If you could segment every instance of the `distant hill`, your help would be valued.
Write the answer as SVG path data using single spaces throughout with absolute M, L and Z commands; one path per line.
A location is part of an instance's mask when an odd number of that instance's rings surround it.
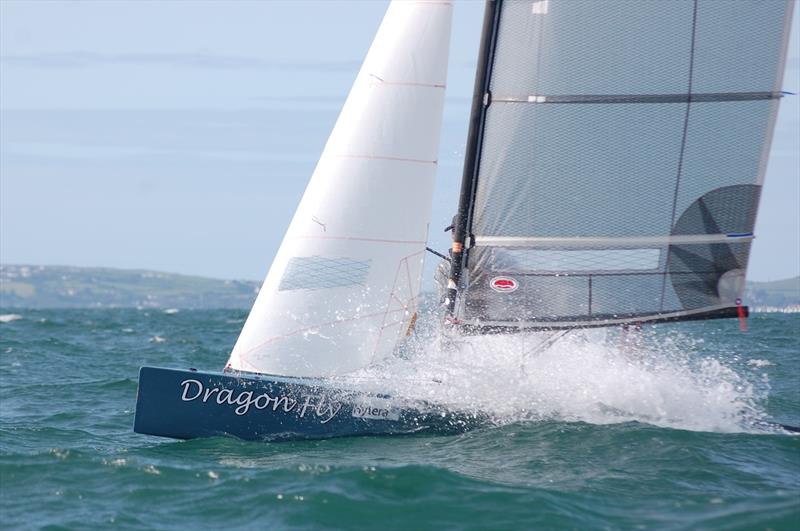
M 793 278 L 767 282 L 748 282 L 746 287 L 745 296 L 745 302 L 755 309 L 778 309 L 790 307 L 800 307 L 800 275 Z
M 67 308 L 122 307 L 178 308 L 187 309 L 214 308 L 250 308 L 260 287 L 259 281 L 223 280 L 144 270 L 130 270 L 106 268 L 90 268 L 63 266 L 0 265 L 0 308 Z M 800 276 L 794 278 L 769 282 L 748 282 L 744 301 L 755 310 L 800 307 Z
M 223 280 L 143 270 L 133 270 L 60 266 L 0 265 L 0 307 L 11 308 L 81 308 L 104 307 L 137 307 L 194 309 L 205 308 L 250 308 L 256 296 L 260 283 L 252 281 Z

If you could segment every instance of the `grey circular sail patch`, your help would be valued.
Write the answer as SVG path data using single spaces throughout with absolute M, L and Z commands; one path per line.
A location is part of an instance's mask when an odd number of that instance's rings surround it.
M 723 240 L 710 243 L 677 244 L 669 246 L 667 267 L 674 290 L 683 307 L 688 310 L 723 304 L 733 304 L 741 289 L 750 249 L 750 243 L 761 187 L 757 185 L 733 185 L 712 190 L 696 200 L 680 215 L 672 230 L 671 235 L 721 235 Z

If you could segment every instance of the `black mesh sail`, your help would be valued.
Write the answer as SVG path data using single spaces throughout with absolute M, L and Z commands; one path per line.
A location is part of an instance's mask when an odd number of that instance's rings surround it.
M 465 215 L 464 256 L 454 317 L 467 325 L 527 327 L 583 326 L 635 321 L 694 318 L 706 315 L 733 315 L 743 287 L 755 219 L 781 88 L 792 9 L 792 1 L 763 1 L 672 0 L 668 2 L 617 0 L 501 0 L 492 9 L 495 17 L 486 64 L 487 80 L 480 110 L 473 174 L 464 176 L 473 182 Z

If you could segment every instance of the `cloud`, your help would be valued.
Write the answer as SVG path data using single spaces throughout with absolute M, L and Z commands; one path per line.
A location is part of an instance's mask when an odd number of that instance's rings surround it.
M 281 70 L 326 72 L 355 70 L 360 66 L 360 61 L 336 61 L 296 62 L 291 63 L 277 62 L 255 57 L 215 54 L 204 52 L 182 53 L 105 53 L 82 51 L 71 51 L 30 54 L 22 54 L 0 55 L 0 63 L 10 66 L 33 68 L 64 68 L 85 68 L 98 66 L 141 65 L 164 66 L 203 69 L 252 70 Z

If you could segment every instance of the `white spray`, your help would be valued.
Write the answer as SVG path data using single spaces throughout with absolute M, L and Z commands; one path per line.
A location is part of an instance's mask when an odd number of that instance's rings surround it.
M 419 398 L 458 409 L 477 410 L 490 414 L 499 423 L 538 420 L 580 421 L 601 424 L 635 421 L 679 429 L 729 432 L 753 429 L 752 421 L 765 416 L 758 406 L 769 389 L 765 375 L 760 380 L 749 373 L 743 376 L 729 366 L 731 356 L 724 353 L 714 356 L 698 353 L 697 340 L 676 331 L 666 334 L 631 332 L 627 337 L 615 330 L 574 331 L 557 338 L 550 332 L 462 337 L 454 342 L 433 331 L 422 332 L 412 339 L 400 355 L 356 374 L 354 380 L 364 387 L 401 396 Z

